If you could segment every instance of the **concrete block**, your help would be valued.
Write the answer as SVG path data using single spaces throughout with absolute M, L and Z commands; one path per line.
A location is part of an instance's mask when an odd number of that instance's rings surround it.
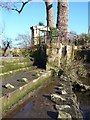
M 57 103 L 55 107 L 58 111 L 63 110 L 70 109 L 72 108 L 68 105 L 57 105 Z
M 9 83 L 8 83 L 4 86 L 9 89 L 14 89 L 15 87 Z
M 59 111 L 58 114 L 58 119 L 62 120 L 60 119 L 65 120 L 66 119 L 67 120 L 71 120 L 72 118 L 70 114 L 63 111 Z
M 18 81 L 28 83 L 28 79 L 27 78 L 23 78 Z
M 55 102 L 60 101 L 66 101 L 66 99 L 59 95 L 55 94 L 51 94 L 51 100 Z

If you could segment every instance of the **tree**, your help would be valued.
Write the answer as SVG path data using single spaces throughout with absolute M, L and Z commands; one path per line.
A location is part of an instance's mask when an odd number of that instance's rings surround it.
M 17 7 L 17 2 L 1 2 L 0 5 L 1 8 L 6 8 L 8 10 L 13 10 L 19 13 L 20 14 L 24 8 L 26 4 L 30 2 L 31 1 L 33 0 L 28 0 L 24 2 L 25 1 L 21 0 L 22 1 L 18 2 L 22 4 L 19 10 Z
M 3 8 L 5 8 L 9 10 L 13 10 L 19 13 L 20 14 L 26 5 L 31 1 L 33 0 L 28 0 L 24 2 L 25 1 L 21 0 L 20 3 L 22 4 L 20 8 L 21 9 L 18 9 L 18 5 L 16 2 L 16 4 L 12 2 L 11 3 L 9 2 L 0 3 L 0 7 Z M 50 28 L 54 27 L 54 18 L 53 7 L 52 0 L 44 0 L 46 6 L 47 20 L 47 26 L 51 27 Z
M 58 0 L 57 9 L 57 24 L 58 38 L 58 51 L 59 49 L 58 54 L 58 66 L 60 66 L 60 60 L 63 54 L 64 57 L 66 55 L 66 46 L 68 42 L 68 0 Z M 63 43 L 65 45 L 64 47 L 62 50 L 62 45 L 59 43 Z M 63 52 L 63 49 L 64 49 L 65 52 Z
M 80 45 L 84 45 L 85 43 L 89 43 L 90 42 L 90 38 L 88 34 L 83 33 L 80 35 L 79 36 L 78 44 Z
M 26 48 L 30 47 L 31 45 L 31 39 L 29 34 L 27 33 L 25 34 L 19 34 L 16 39 L 16 41 L 17 41 L 19 46 Z
M 2 40 L 3 48 L 3 56 L 5 56 L 5 54 L 8 48 L 11 48 L 11 44 L 12 42 L 10 38 L 6 38 L 5 40 Z
M 40 26 L 44 26 L 44 23 L 43 22 L 39 22 L 38 25 Z
M 54 18 L 53 5 L 52 0 L 45 0 L 46 9 L 47 17 L 47 26 L 49 26 L 51 28 L 55 27 L 54 26 Z
M 73 44 L 77 45 L 78 43 L 79 36 L 78 36 L 76 32 L 72 31 L 70 32 L 69 33 L 69 43 L 72 44 Z
M 62 0 L 58 0 L 57 11 L 57 25 L 59 37 L 59 42 L 60 40 L 63 44 L 67 44 L 68 40 L 68 0 L 64 0 L 60 1 Z

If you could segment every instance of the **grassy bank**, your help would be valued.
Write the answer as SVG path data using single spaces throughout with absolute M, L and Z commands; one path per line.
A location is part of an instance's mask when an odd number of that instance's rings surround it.
M 16 59 L 15 58 L 11 60 L 8 58 L 8 61 L 6 57 L 6 60 L 4 57 L 4 61 L 3 59 L 1 63 L 3 64 L 1 64 L 2 66 L 0 68 L 0 74 L 1 72 L 0 77 L 2 80 L 6 78 L 11 76 L 12 75 L 16 75 L 23 72 L 27 70 L 29 70 L 33 69 L 33 65 L 32 67 L 33 62 L 29 60 L 31 59 L 27 58 L 24 58 L 20 59 L 22 58 L 18 59 L 20 58 Z
M 10 73 L 6 72 L 8 73 L 1 76 L 0 77 L 2 80 L 6 79 L 6 81 L 8 77 L 9 78 L 11 76 L 23 73 L 24 72 L 29 71 L 35 69 L 35 67 L 31 66 L 29 67 L 24 68 L 16 70 L 15 71 L 14 69 L 12 73 L 8 72 Z
M 32 63 L 29 59 L 26 59 L 22 60 L 17 60 L 13 62 L 8 61 L 7 63 L 7 61 L 1 64 L 4 66 L 0 68 L 0 71 L 2 71 L 2 73 L 14 70 L 22 68 L 29 67 L 33 64 Z

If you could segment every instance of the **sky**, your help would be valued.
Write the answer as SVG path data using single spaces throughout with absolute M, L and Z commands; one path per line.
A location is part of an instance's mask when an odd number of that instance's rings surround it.
M 88 4 L 88 26 L 90 26 L 90 1 Z
M 46 26 L 46 12 L 45 3 L 43 2 L 32 2 L 28 3 L 24 8 L 23 11 L 19 14 L 15 11 L 8 11 L 4 9 L 0 9 L 0 32 L 3 31 L 3 34 L 8 37 L 14 40 L 17 36 L 19 34 L 24 34 L 28 32 L 30 34 L 31 34 L 30 27 L 36 25 L 38 25 L 39 22 L 43 22 Z M 88 32 L 88 2 L 69 2 L 69 26 L 68 30 L 71 31 L 75 31 L 77 34 L 86 33 Z M 54 11 L 54 16 L 55 24 L 56 26 L 57 16 L 57 2 L 55 2 L 53 3 Z M 20 7 L 20 6 L 21 5 L 17 6 Z

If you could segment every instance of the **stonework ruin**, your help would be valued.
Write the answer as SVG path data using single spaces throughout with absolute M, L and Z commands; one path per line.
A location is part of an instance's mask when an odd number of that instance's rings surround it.
M 50 31 L 49 27 L 45 26 L 32 26 L 31 28 L 30 26 L 32 36 L 31 43 L 35 45 L 39 44 L 40 43 L 40 39 L 42 32 L 44 34 L 44 38 L 45 38 L 44 42 L 46 43 L 48 38 L 48 34 Z

